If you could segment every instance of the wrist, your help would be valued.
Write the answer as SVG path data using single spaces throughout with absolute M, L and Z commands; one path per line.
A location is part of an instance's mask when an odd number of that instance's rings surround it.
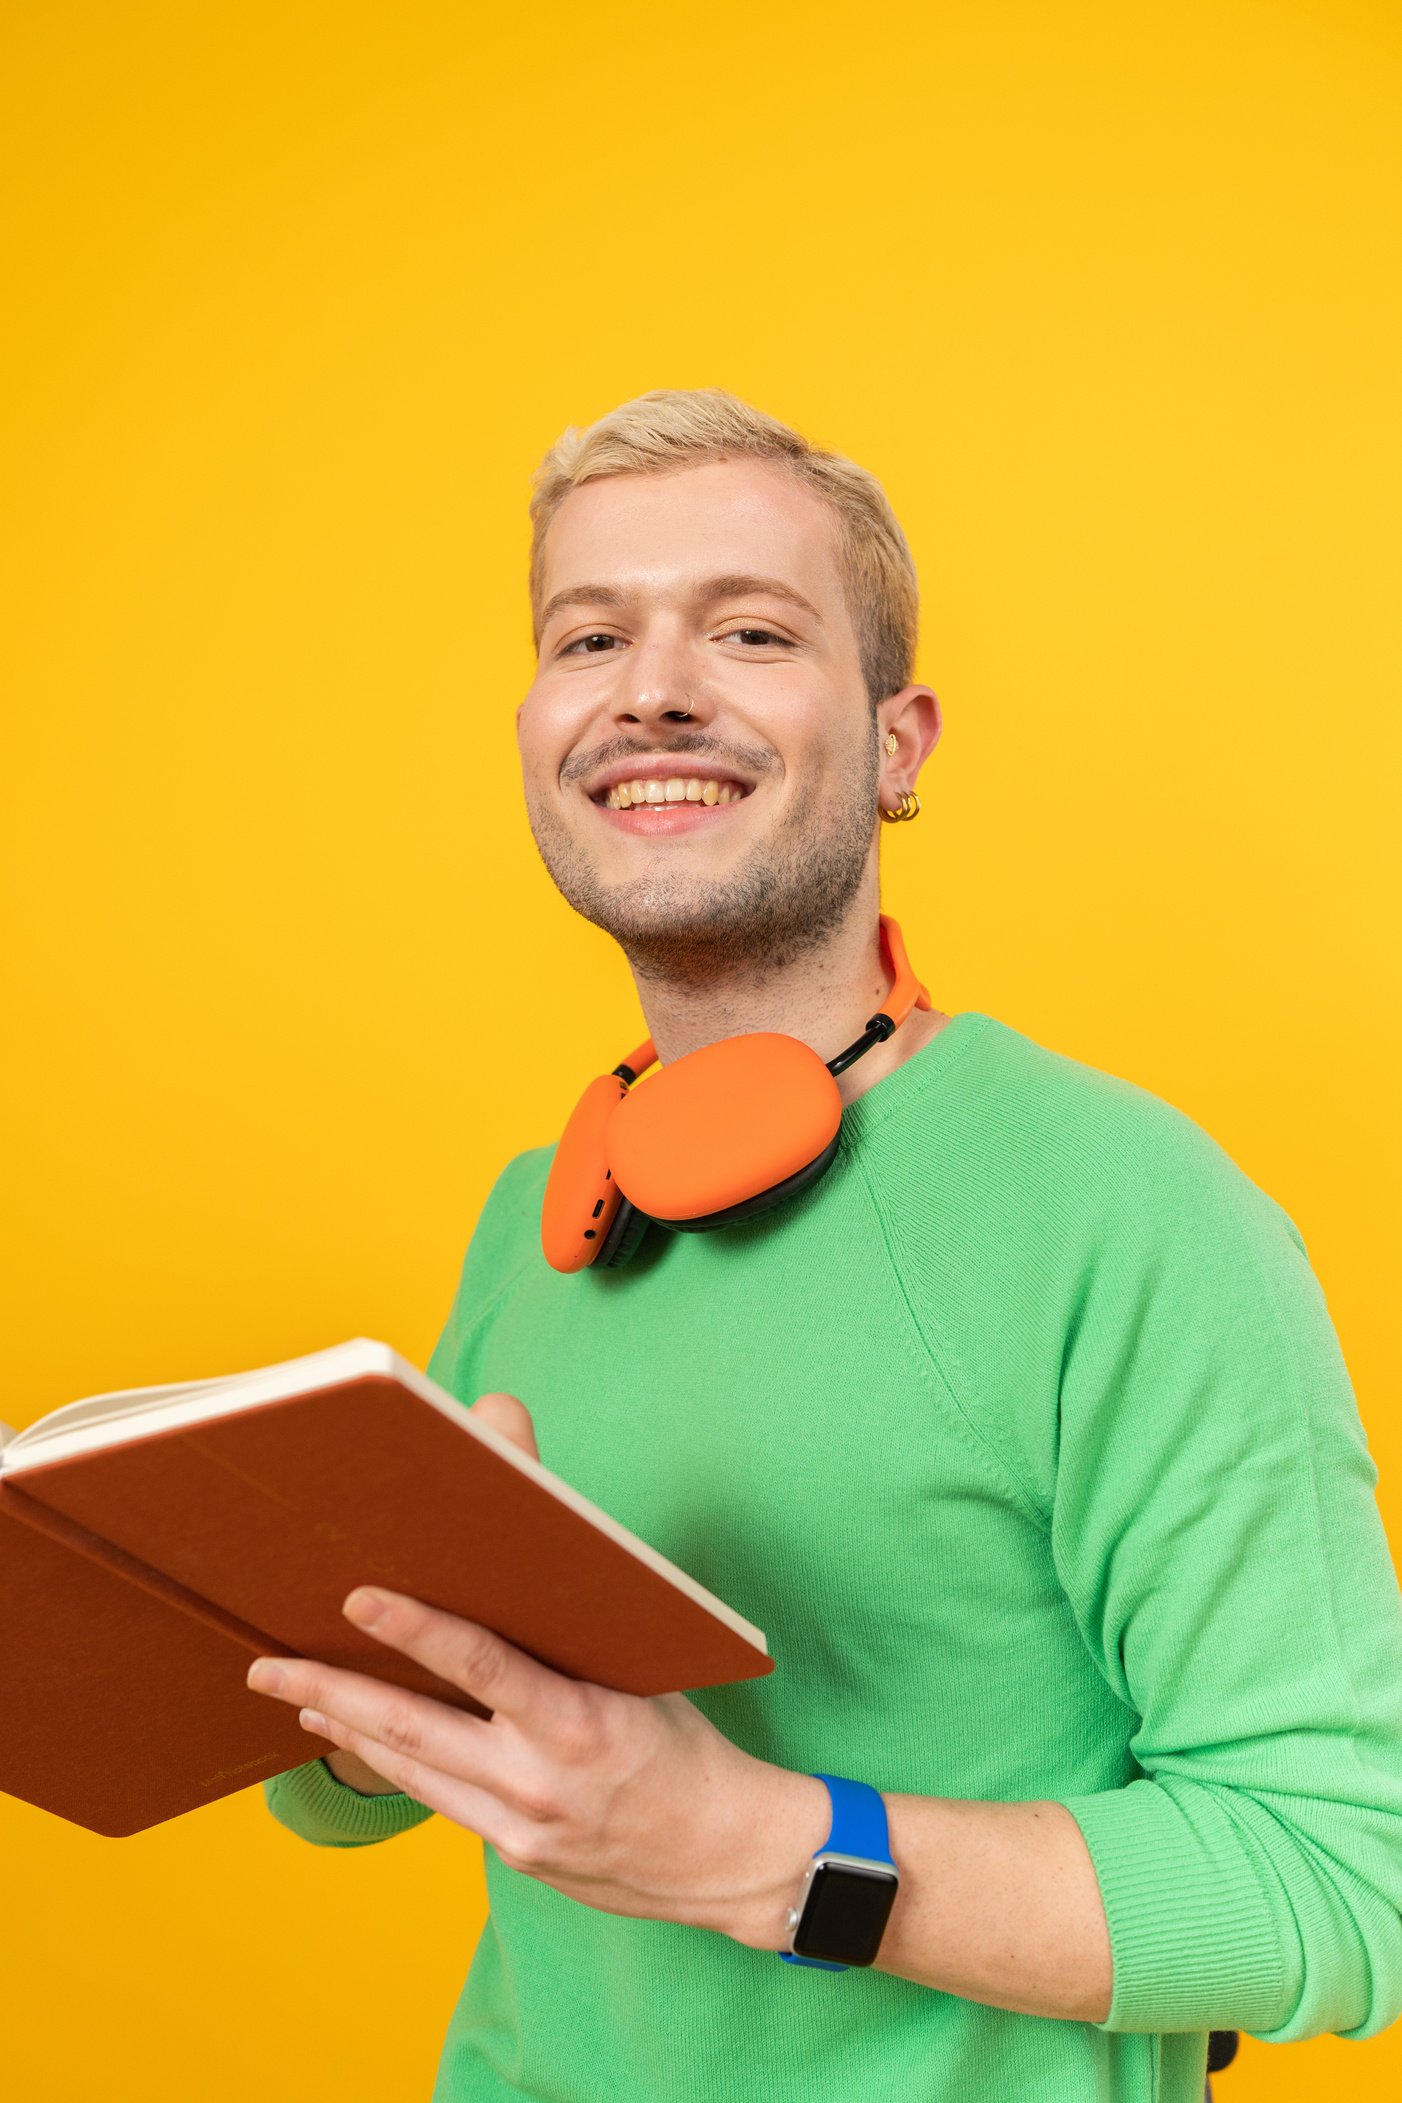
M 825 1785 L 814 1776 L 755 1761 L 761 1773 L 732 1833 L 733 1865 L 723 1916 L 712 1924 L 742 1944 L 758 1950 L 779 1951 L 787 1944 L 787 1917 L 811 1857 L 821 1845 L 829 1829 L 832 1808 Z
M 356 1755 L 345 1748 L 337 1748 L 322 1755 L 323 1762 L 336 1780 L 364 1795 L 398 1794 L 402 1792 Z
M 900 1873 L 891 1852 L 888 1809 L 881 1791 L 871 1783 L 822 1771 L 817 1775 L 832 1799 L 831 1829 L 807 1868 L 800 1893 L 787 1918 L 793 1939 L 780 1954 L 789 1962 L 828 1970 L 872 1967 L 878 1960 L 900 1887 Z

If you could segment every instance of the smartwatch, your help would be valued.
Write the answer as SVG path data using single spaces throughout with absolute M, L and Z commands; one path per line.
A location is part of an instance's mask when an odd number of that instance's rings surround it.
M 810 1861 L 796 1905 L 788 1911 L 789 1946 L 778 1953 L 787 1961 L 835 1971 L 874 1963 L 897 1894 L 899 1873 L 890 1856 L 886 1810 L 880 1792 L 866 1784 L 820 1773 L 814 1777 L 825 1783 L 833 1806 L 830 1835 Z

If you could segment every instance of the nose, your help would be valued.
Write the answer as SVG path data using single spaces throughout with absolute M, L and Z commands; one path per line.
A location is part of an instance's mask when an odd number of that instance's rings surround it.
M 696 726 L 710 720 L 714 713 L 714 702 L 706 695 L 702 669 L 683 637 L 640 636 L 623 655 L 610 700 L 612 719 L 622 727 L 645 727 L 686 720 Z

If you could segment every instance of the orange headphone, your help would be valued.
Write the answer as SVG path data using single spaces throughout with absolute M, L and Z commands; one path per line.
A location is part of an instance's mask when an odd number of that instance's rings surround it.
M 634 1084 L 657 1060 L 650 1038 L 585 1089 L 558 1143 L 542 1203 L 542 1243 L 547 1262 L 559 1272 L 619 1267 L 634 1254 L 651 1222 L 682 1232 L 704 1231 L 762 1213 L 815 1184 L 835 1158 L 843 1107 L 835 1079 L 873 1046 L 888 1039 L 915 1008 L 929 1010 L 932 999 L 907 962 L 902 936 L 894 919 L 882 914 L 879 921 L 883 952 L 893 983 L 883 1009 L 870 1019 L 861 1037 L 826 1064 L 805 1042 L 783 1033 L 754 1032 L 723 1039 L 674 1060 L 642 1089 Z

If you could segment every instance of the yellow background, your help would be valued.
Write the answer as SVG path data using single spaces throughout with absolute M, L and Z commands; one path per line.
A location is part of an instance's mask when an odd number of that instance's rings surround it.
M 1402 1021 L 1398 982 L 1399 100 L 1402 18 L 1381 0 L 1125 5 L 586 6 L 18 4 L 3 6 L 0 182 L 16 223 L 0 369 L 0 452 L 11 497 L 1 553 L 7 993 L 6 1418 L 20 1424 L 79 1394 L 244 1368 L 365 1333 L 427 1360 L 484 1192 L 510 1153 L 554 1137 L 580 1084 L 639 1034 L 623 960 L 558 901 L 537 862 L 520 804 L 511 714 L 532 673 L 525 586 L 528 474 L 557 432 L 652 386 L 725 385 L 877 471 L 909 533 L 924 587 L 921 671 L 946 709 L 920 822 L 885 839 L 888 897 L 942 1008 L 975 1008 L 1180 1104 L 1292 1213 L 1326 1289 L 1370 1437 L 1392 1542 L 1402 1539 L 1402 1369 L 1393 1321 Z M 273 1824 L 256 1789 L 121 1843 L 0 1802 L 6 2091 L 19 2099 L 424 2099 L 482 1916 L 478 1844 L 442 1820 L 379 1850 L 313 1851 Z M 1396 2093 L 1402 2026 L 1372 2043 L 1246 2044 L 1217 2091 L 1228 2103 Z

